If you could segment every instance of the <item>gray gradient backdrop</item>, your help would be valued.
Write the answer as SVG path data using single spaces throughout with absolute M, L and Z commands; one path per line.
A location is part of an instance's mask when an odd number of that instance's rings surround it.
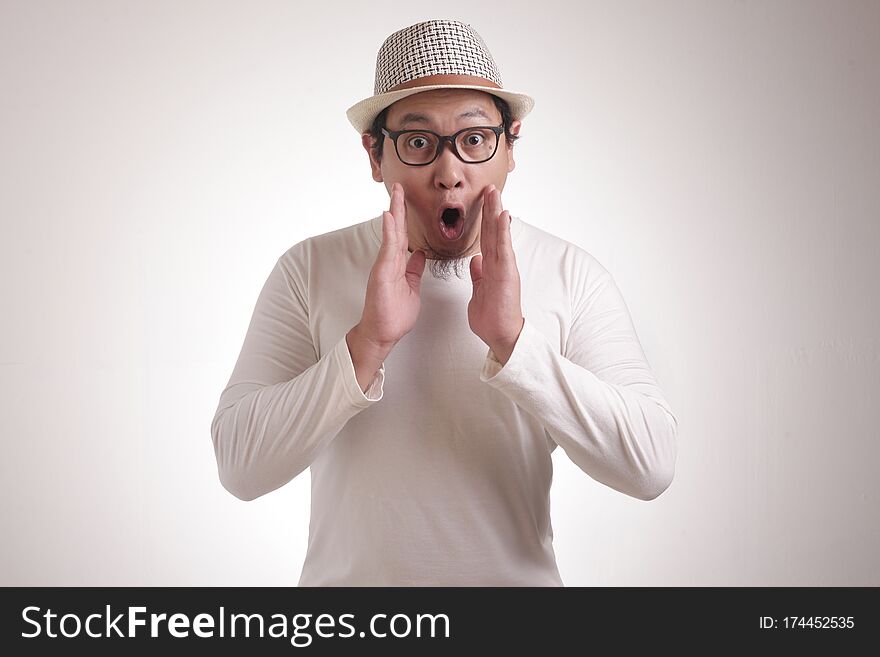
M 387 192 L 370 178 L 367 159 L 343 111 L 372 92 L 375 51 L 390 32 L 420 20 L 445 16 L 473 23 L 493 51 L 507 87 L 532 92 L 537 102 L 517 144 L 518 162 L 504 193 L 505 207 L 528 221 L 587 249 L 611 271 L 625 296 L 647 356 L 680 421 L 678 470 L 672 487 L 652 503 L 631 499 L 593 481 L 556 450 L 552 516 L 560 571 L 567 585 L 880 585 L 878 281 L 880 277 L 880 2 L 506 2 L 451 1 L 431 10 L 419 2 L 0 2 L 0 287 L 0 400 L 3 585 L 295 585 L 307 547 L 309 475 L 249 504 L 231 497 L 218 482 L 209 425 L 241 345 L 258 294 L 277 257 L 298 240 L 374 217 L 387 207 Z

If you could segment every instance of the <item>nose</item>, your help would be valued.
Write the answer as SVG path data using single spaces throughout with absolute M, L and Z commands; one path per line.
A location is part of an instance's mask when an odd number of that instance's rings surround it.
M 437 188 L 444 189 L 460 188 L 463 184 L 461 167 L 463 164 L 456 156 L 453 151 L 453 145 L 451 141 L 448 141 L 443 144 L 440 154 L 433 164 L 434 172 L 434 183 Z

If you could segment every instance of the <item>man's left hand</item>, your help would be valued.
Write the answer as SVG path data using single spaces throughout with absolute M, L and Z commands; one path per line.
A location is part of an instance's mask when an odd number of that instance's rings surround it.
M 524 324 L 521 306 L 520 279 L 511 240 L 509 212 L 502 210 L 501 195 L 494 185 L 490 185 L 484 192 L 480 238 L 481 254 L 475 255 L 470 262 L 470 270 L 473 287 L 473 294 L 468 306 L 468 319 L 471 330 L 487 344 L 503 366 L 509 359 Z

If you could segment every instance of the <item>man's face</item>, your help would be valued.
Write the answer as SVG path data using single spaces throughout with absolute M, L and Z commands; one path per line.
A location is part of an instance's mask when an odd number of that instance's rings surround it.
M 462 258 L 480 252 L 480 232 L 484 190 L 491 184 L 502 192 L 508 174 L 515 166 L 511 147 L 502 133 L 495 155 L 488 161 L 476 164 L 463 162 L 455 156 L 448 141 L 435 161 L 426 166 L 409 166 L 399 160 L 392 139 L 385 137 L 381 162 L 376 161 L 370 148 L 371 140 L 368 133 L 363 135 L 362 141 L 369 154 L 374 180 L 384 183 L 389 192 L 394 182 L 401 183 L 405 193 L 406 217 L 410 250 L 423 249 L 428 258 L 442 260 Z M 425 129 L 444 135 L 450 135 L 470 126 L 501 126 L 502 118 L 489 93 L 474 90 L 442 89 L 418 93 L 395 102 L 389 109 L 385 127 L 388 131 Z M 449 205 L 459 205 L 464 211 L 460 225 L 446 228 L 442 216 L 443 208 Z M 520 121 L 511 124 L 511 133 L 518 134 Z

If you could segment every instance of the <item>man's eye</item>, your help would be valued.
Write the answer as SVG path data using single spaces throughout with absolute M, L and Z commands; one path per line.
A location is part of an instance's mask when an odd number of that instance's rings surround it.
M 482 135 L 478 133 L 472 133 L 466 136 L 465 141 L 467 145 L 472 146 L 480 145 L 484 139 Z
M 421 136 L 411 137 L 407 142 L 407 146 L 411 148 L 417 149 L 422 149 L 428 146 L 428 142 L 426 138 Z

